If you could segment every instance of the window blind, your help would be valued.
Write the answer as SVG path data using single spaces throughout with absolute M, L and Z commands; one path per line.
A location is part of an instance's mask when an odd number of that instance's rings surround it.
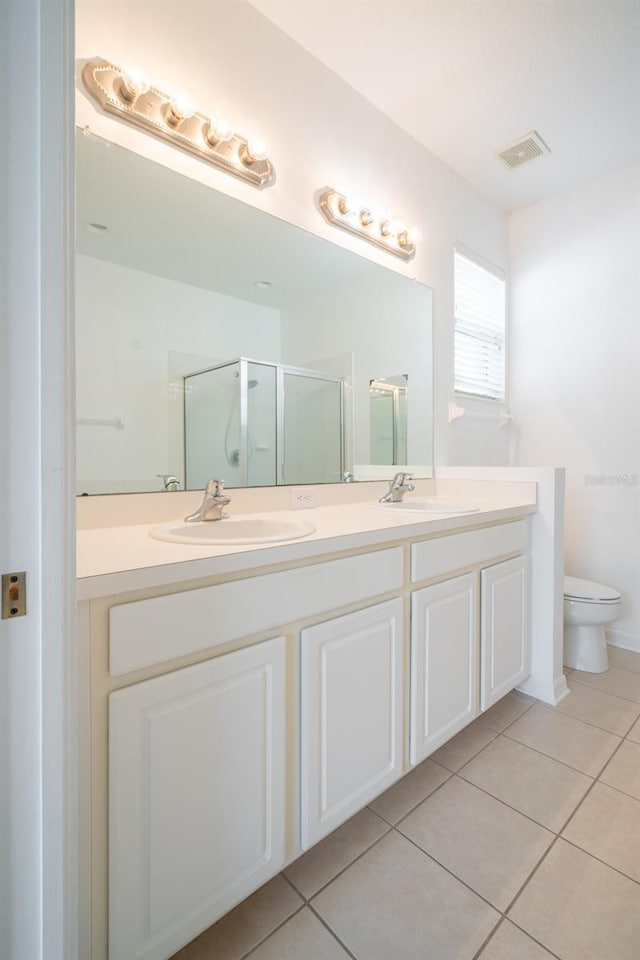
M 504 400 L 505 391 L 505 280 L 456 249 L 454 256 L 455 323 L 454 344 L 454 387 L 456 392 L 497 400 Z

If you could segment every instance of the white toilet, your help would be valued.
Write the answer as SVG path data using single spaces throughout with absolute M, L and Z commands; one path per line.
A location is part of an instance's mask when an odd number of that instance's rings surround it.
M 575 669 L 596 673 L 603 673 L 609 667 L 604 626 L 618 619 L 621 603 L 621 596 L 620 592 L 608 586 L 578 578 L 567 576 L 564 582 L 564 665 Z

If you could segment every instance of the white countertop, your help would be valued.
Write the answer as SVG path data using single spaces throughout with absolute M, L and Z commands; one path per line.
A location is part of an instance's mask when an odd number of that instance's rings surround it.
M 526 516 L 536 511 L 535 498 L 523 497 L 517 500 L 482 500 L 465 497 L 465 503 L 479 507 L 477 512 L 461 514 L 437 514 L 397 513 L 381 509 L 369 502 L 362 502 L 319 507 L 306 510 L 286 510 L 260 513 L 265 516 L 307 520 L 317 528 L 314 533 L 300 539 L 285 542 L 227 546 L 197 545 L 157 541 L 149 536 L 150 523 L 79 530 L 77 546 L 77 598 L 81 600 L 241 571 L 254 570 L 271 565 L 316 557 L 329 553 L 391 542 L 400 538 L 423 537 Z

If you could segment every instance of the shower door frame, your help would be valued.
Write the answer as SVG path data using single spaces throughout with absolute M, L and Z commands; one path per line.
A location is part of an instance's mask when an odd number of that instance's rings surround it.
M 239 414 L 239 468 L 238 483 L 239 487 L 248 487 L 249 457 L 248 389 L 249 379 L 249 364 L 276 368 L 276 414 L 275 433 L 276 455 L 275 480 L 274 486 L 287 485 L 285 478 L 284 404 L 285 396 L 285 375 L 298 376 L 337 383 L 339 387 L 339 463 L 337 483 L 343 479 L 345 455 L 344 392 L 344 380 L 337 375 L 325 373 L 311 369 L 284 364 L 274 361 L 243 357 L 238 357 L 185 375 L 184 379 L 238 364 Z M 184 409 L 184 466 L 185 488 L 187 477 L 186 436 L 186 403 Z

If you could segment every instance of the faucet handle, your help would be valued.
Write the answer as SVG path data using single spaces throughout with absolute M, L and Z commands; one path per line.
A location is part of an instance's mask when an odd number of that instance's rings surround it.
M 224 479 L 214 479 L 209 480 L 207 483 L 205 493 L 206 496 L 215 496 L 222 495 L 224 490 Z
M 393 486 L 400 486 L 404 484 L 405 480 L 412 479 L 414 475 L 401 471 L 394 475 L 392 482 Z

